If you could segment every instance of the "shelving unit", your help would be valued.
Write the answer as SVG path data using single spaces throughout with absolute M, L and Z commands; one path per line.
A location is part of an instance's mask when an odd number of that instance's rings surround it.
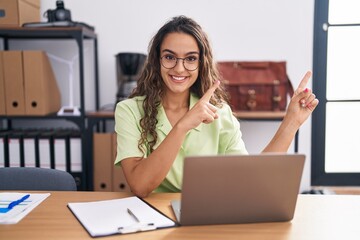
M 4 51 L 9 50 L 9 41 L 15 39 L 28 40 L 57 40 L 68 39 L 76 41 L 79 57 L 79 92 L 73 94 L 78 94 L 80 98 L 80 116 L 59 116 L 55 114 L 44 116 L 14 116 L 0 115 L 0 129 L 10 130 L 13 129 L 12 122 L 15 120 L 43 120 L 45 119 L 50 121 L 57 120 L 61 120 L 73 122 L 78 128 L 81 134 L 82 170 L 82 181 L 79 187 L 80 190 L 88 190 L 88 170 L 89 160 L 92 155 L 89 156 L 88 141 L 86 131 L 87 127 L 85 103 L 85 87 L 84 64 L 84 40 L 89 39 L 94 42 L 94 72 L 95 106 L 97 111 L 99 108 L 99 95 L 98 64 L 97 41 L 97 35 L 92 31 L 84 27 L 59 27 L 43 28 L 21 27 L 13 27 L 9 28 L 0 28 L 0 36 L 3 40 Z

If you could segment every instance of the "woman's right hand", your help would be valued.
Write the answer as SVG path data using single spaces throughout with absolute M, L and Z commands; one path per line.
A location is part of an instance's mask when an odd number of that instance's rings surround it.
M 220 81 L 216 81 L 211 88 L 209 88 L 199 101 L 195 104 L 193 108 L 188 111 L 180 120 L 177 124 L 179 128 L 180 127 L 188 131 L 195 128 L 201 124 L 202 123 L 208 124 L 213 122 L 214 120 L 218 118 L 217 111 L 217 107 L 213 105 L 209 102 L 215 90 L 219 87 L 220 83 Z

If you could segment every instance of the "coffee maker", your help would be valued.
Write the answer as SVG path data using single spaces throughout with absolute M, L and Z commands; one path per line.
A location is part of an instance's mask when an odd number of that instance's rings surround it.
M 137 81 L 140 75 L 144 65 L 147 56 L 145 54 L 137 53 L 123 52 L 125 53 L 118 53 L 116 56 L 116 60 L 117 82 L 118 90 L 116 96 L 116 103 L 125 99 L 129 97 L 133 90 L 137 85 Z

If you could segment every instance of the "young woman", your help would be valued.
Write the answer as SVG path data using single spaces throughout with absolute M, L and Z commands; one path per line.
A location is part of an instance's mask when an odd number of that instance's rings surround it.
M 247 153 L 241 134 L 239 122 L 232 114 L 224 88 L 214 62 L 211 48 L 207 36 L 199 25 L 193 20 L 184 16 L 179 16 L 173 18 L 160 29 L 150 43 L 147 61 L 137 87 L 129 99 L 117 103 L 115 114 L 117 138 L 117 156 L 115 164 L 121 164 L 124 174 L 133 193 L 138 196 L 143 197 L 154 191 L 159 192 L 181 192 L 183 164 L 184 157 L 190 155 L 243 154 Z M 318 104 L 318 100 L 306 86 L 311 75 L 309 71 L 304 77 L 290 102 L 285 116 L 278 130 L 273 138 L 263 151 L 268 152 L 286 152 L 300 126 L 309 116 Z

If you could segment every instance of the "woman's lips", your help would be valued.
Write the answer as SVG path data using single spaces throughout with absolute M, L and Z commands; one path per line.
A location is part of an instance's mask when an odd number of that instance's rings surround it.
M 186 81 L 184 80 L 188 77 L 182 76 L 178 76 L 170 75 L 172 80 L 176 82 L 181 82 Z

